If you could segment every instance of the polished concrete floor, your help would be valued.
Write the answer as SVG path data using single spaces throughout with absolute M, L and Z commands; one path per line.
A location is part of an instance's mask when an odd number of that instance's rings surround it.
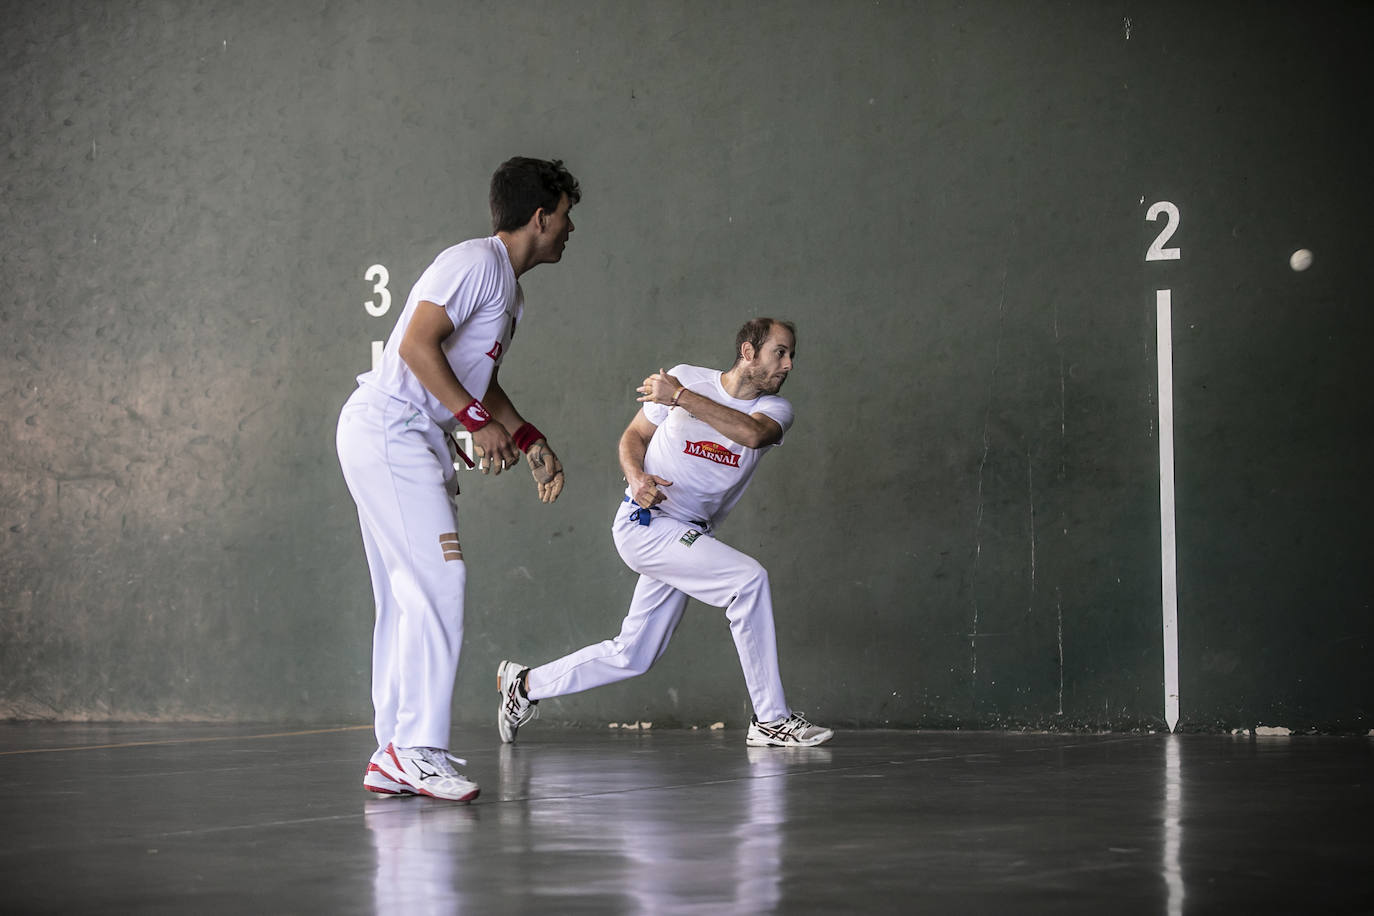
M 746 749 L 741 731 L 577 731 L 532 724 L 516 746 L 500 746 L 493 733 L 454 736 L 483 795 L 472 805 L 370 796 L 358 784 L 371 744 L 366 728 L 286 731 L 238 726 L 92 726 L 0 724 L 3 843 L 0 847 L 0 913 L 665 913 L 1374 913 L 1374 739 L 867 731 L 840 732 L 828 747 L 798 751 Z

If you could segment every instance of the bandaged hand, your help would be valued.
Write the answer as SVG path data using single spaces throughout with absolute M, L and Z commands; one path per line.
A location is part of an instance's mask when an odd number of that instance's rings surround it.
M 503 451 L 489 450 L 481 445 L 474 441 L 472 445 L 473 457 L 477 464 L 478 469 L 484 474 L 499 474 L 519 462 L 519 452 L 512 448 L 508 448 Z
M 498 474 L 502 471 L 515 465 L 519 459 L 519 453 L 505 428 L 499 422 L 489 422 L 471 433 L 473 456 L 478 462 L 479 470 L 484 474 Z
M 545 440 L 541 439 L 529 448 L 526 454 L 541 502 L 553 503 L 562 491 L 564 484 L 564 472 L 560 461 Z

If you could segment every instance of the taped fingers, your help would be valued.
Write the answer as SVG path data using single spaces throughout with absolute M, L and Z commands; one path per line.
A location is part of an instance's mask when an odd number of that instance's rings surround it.
M 477 462 L 477 468 L 484 474 L 493 474 L 498 475 L 503 471 L 516 465 L 520 461 L 518 452 L 513 457 L 499 459 L 494 455 L 490 455 L 479 445 L 472 443 L 473 456 Z
M 528 457 L 531 471 L 541 503 L 553 503 L 562 491 L 564 483 L 564 475 L 561 462 L 546 442 L 541 442 L 529 448 Z
M 564 484 L 564 474 L 560 469 L 552 477 L 549 481 L 539 484 L 539 496 L 542 502 L 547 503 L 551 503 L 555 501 L 562 492 Z

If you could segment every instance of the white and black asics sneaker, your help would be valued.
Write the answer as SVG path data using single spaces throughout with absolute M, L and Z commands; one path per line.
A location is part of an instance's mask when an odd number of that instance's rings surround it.
M 393 744 L 388 746 L 378 766 L 384 775 L 414 793 L 440 799 L 468 802 L 476 798 L 480 791 L 477 784 L 467 779 L 453 767 L 454 763 L 465 765 L 466 761 L 451 755 L 445 749 L 429 747 L 397 747 Z
M 756 717 L 752 718 L 746 740 L 747 747 L 811 747 L 825 743 L 833 737 L 833 730 L 817 726 L 809 722 L 802 713 L 794 711 L 790 716 L 772 722 L 760 723 Z
M 514 743 L 518 728 L 538 716 L 537 703 L 526 696 L 523 685 L 524 675 L 529 669 L 519 663 L 503 660 L 498 667 L 497 677 L 498 687 L 501 698 L 498 710 L 498 729 L 503 743 Z

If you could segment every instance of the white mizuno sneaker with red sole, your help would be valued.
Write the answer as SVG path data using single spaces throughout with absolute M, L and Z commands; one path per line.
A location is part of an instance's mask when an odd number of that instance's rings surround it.
M 479 787 L 460 773 L 453 764 L 465 765 L 466 761 L 455 757 L 442 748 L 422 747 L 398 748 L 393 743 L 386 748 L 378 765 L 382 774 L 413 793 L 446 800 L 469 802 L 479 795 Z

